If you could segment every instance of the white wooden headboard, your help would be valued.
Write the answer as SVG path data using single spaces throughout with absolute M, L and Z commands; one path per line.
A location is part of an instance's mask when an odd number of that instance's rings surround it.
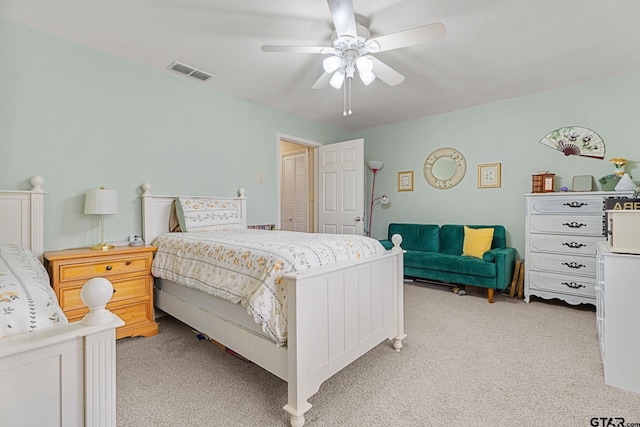
M 42 261 L 44 249 L 44 192 L 41 187 L 45 179 L 39 176 L 33 176 L 30 181 L 33 187 L 30 191 L 0 190 L 0 244 L 16 244 L 29 249 Z
M 154 239 L 163 234 L 169 232 L 169 222 L 172 202 L 179 196 L 175 195 L 152 195 L 149 191 L 151 186 L 148 182 L 141 185 L 143 192 L 141 196 L 142 200 L 142 224 L 143 240 L 148 244 L 152 244 Z M 246 211 L 246 199 L 243 188 L 238 190 L 238 197 L 197 196 L 179 195 L 191 198 L 203 198 L 221 200 L 231 200 L 240 202 L 240 217 L 245 227 L 247 226 Z

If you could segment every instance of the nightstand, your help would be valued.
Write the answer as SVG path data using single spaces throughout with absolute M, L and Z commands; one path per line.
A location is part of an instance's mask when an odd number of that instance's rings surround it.
M 106 307 L 123 320 L 125 325 L 116 329 L 116 339 L 132 336 L 150 336 L 158 334 L 158 327 L 154 319 L 153 294 L 153 278 L 151 274 L 153 255 L 157 248 L 152 246 L 121 246 L 108 251 L 101 251 L 84 248 L 45 252 L 44 257 L 51 283 L 61 307 L 70 322 L 80 320 L 89 311 L 82 303 L 80 296 L 81 288 L 88 279 L 95 277 L 105 277 L 113 283 L 114 295 Z

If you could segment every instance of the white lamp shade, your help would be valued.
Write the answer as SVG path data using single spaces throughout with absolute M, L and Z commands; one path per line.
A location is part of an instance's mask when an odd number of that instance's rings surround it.
M 326 58 L 325 58 L 323 62 L 323 67 L 326 73 L 332 73 L 336 71 L 342 64 L 342 58 L 341 58 L 337 56 L 330 56 Z
M 335 72 L 330 80 L 330 85 L 336 89 L 340 89 L 345 79 L 345 73 L 340 70 L 339 70 Z
M 113 190 L 99 189 L 88 189 L 86 192 L 86 196 L 84 214 L 118 214 L 118 204 L 117 191 Z
M 363 71 L 359 72 L 359 75 L 363 83 L 367 86 L 372 83 L 375 79 L 375 75 L 371 72 L 361 72 Z
M 384 164 L 382 161 L 374 161 L 372 160 L 368 162 L 368 164 L 369 168 L 373 170 L 378 170 L 382 168 Z

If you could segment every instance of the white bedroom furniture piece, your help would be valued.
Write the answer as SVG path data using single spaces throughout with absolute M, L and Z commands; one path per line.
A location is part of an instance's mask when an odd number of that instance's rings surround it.
M 317 392 L 322 383 L 359 357 L 386 340 L 391 340 L 395 349 L 399 351 L 405 337 L 403 321 L 403 254 L 400 248 L 401 236 L 395 236 L 393 250 L 347 263 L 311 269 L 301 273 L 285 275 L 288 309 L 287 314 L 288 338 L 286 346 L 276 346 L 272 341 L 256 331 L 238 325 L 229 319 L 222 309 L 217 310 L 204 304 L 195 305 L 185 296 L 177 296 L 162 289 L 156 290 L 156 307 L 205 334 L 288 382 L 288 403 L 282 408 L 290 414 L 292 427 L 301 427 L 305 421 L 304 415 L 312 406 L 307 400 Z M 178 196 L 156 196 L 149 193 L 150 184 L 142 184 L 143 237 L 146 242 L 153 243 L 154 239 L 168 231 L 172 203 Z M 246 227 L 246 200 L 241 190 L 239 198 L 216 198 L 238 204 L 241 218 Z
M 103 284 L 89 286 L 84 293 L 85 300 L 93 306 L 90 310 L 98 313 L 87 320 L 58 326 L 42 330 L 0 338 L 0 424 L 10 426 L 24 425 L 29 426 L 115 426 L 115 379 L 115 329 L 124 322 L 103 308 L 107 301 Z M 41 188 L 43 181 L 41 177 L 34 177 L 31 181 L 34 187 L 31 191 L 0 191 L 0 243 L 20 245 L 31 250 L 36 256 L 41 257 L 44 249 L 43 234 L 43 210 L 44 194 Z
M 596 322 L 600 348 L 604 370 L 605 384 L 640 393 L 640 370 L 638 366 L 638 356 L 640 352 L 640 310 L 638 310 L 638 301 L 640 301 L 640 255 L 614 253 L 606 242 L 599 242 L 597 248 L 598 252 Z
M 126 324 L 116 330 L 116 339 L 131 336 L 150 336 L 158 334 L 158 326 L 154 319 L 153 296 L 153 278 L 151 274 L 151 266 L 156 248 L 152 246 L 119 246 L 109 251 L 99 251 L 83 248 L 45 252 L 44 257 L 54 291 L 61 307 L 70 321 L 80 320 L 87 311 L 80 298 L 80 291 L 87 279 L 98 276 L 107 278 L 112 282 L 115 292 L 107 308 L 123 320 Z
M 529 302 L 532 295 L 547 299 L 558 298 L 570 304 L 595 304 L 596 248 L 596 243 L 603 240 L 603 207 L 605 197 L 623 197 L 632 194 L 627 192 L 585 192 L 561 193 L 526 194 L 525 302 Z

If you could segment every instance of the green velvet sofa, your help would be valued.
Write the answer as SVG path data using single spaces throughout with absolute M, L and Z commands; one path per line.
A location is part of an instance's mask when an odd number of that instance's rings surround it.
M 488 289 L 488 300 L 492 304 L 495 290 L 504 290 L 509 286 L 515 266 L 516 249 L 506 246 L 506 231 L 502 225 L 466 225 L 471 228 L 494 228 L 491 249 L 483 254 L 481 259 L 475 257 L 462 255 L 465 234 L 463 225 L 448 224 L 440 226 L 433 224 L 421 224 L 391 223 L 388 228 L 388 239 L 380 242 L 388 249 L 392 248 L 391 235 L 400 234 L 403 238 L 401 246 L 405 250 L 404 261 L 404 276 L 463 285 L 469 285 Z

